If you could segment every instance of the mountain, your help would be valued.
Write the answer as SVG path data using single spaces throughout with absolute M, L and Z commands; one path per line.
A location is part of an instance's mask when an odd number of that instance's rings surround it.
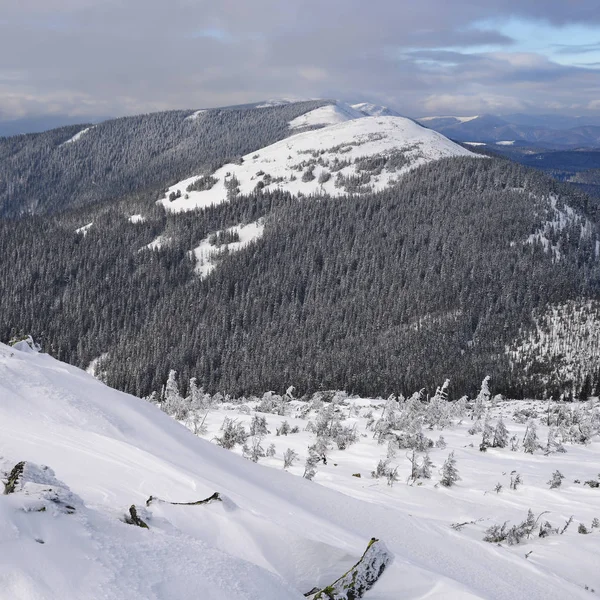
M 497 599 L 521 596 L 525 590 L 531 600 L 583 599 L 596 584 L 597 532 L 582 537 L 573 526 L 562 537 L 546 530 L 547 540 L 536 535 L 513 547 L 482 541 L 486 529 L 497 521 L 524 519 L 533 493 L 536 510 L 551 509 L 544 518 L 560 526 L 572 511 L 580 524 L 593 518 L 593 501 L 585 498 L 596 491 L 570 484 L 549 492 L 545 481 L 552 469 L 560 467 L 570 477 L 595 478 L 593 447 L 568 442 L 568 452 L 543 457 L 545 473 L 538 474 L 540 457 L 498 449 L 483 453 L 466 445 L 468 425 L 447 424 L 444 434 L 458 455 L 459 484 L 449 488 L 424 479 L 419 486 L 390 485 L 366 474 L 385 450 L 365 427 L 374 410 L 388 412 L 390 424 L 404 410 L 378 401 L 324 397 L 309 405 L 288 399 L 280 416 L 265 411 L 281 399 L 268 395 L 261 406 L 224 403 L 210 408 L 211 427 L 222 437 L 216 419 L 255 419 L 255 427 L 289 421 L 303 425 L 302 432 L 279 435 L 270 468 L 203 440 L 150 403 L 109 388 L 82 371 L 39 353 L 23 340 L 12 347 L 0 344 L 0 429 L 3 443 L 0 464 L 6 491 L 0 498 L 0 527 L 3 553 L 0 568 L 2 596 L 16 600 L 103 598 L 135 600 L 205 599 L 210 600 L 311 600 L 359 598 L 369 586 L 364 599 L 392 600 L 399 597 Z M 305 416 L 340 426 L 342 415 L 369 438 L 343 451 L 330 448 L 313 482 L 280 468 L 284 447 L 315 442 Z M 516 465 L 525 478 L 524 488 L 486 495 L 481 492 Z M 519 407 L 508 404 L 497 409 L 512 430 L 524 430 L 517 420 Z M 447 457 L 446 442 L 430 450 L 436 462 Z M 531 404 L 530 411 L 547 418 L 545 405 Z M 352 450 L 359 447 L 368 452 L 368 464 Z M 563 510 L 565 493 L 571 499 L 568 513 Z M 523 558 L 532 549 L 535 560 Z M 288 467 L 296 474 L 305 467 Z M 464 403 L 455 408 L 468 413 Z
M 328 101 L 311 101 L 258 108 L 252 106 L 194 111 L 173 111 L 113 119 L 94 125 L 67 126 L 42 133 L 0 138 L 0 216 L 14 217 L 25 214 L 50 214 L 77 207 L 113 200 L 134 192 L 143 192 L 151 196 L 175 181 L 204 169 L 211 170 L 252 150 L 280 140 L 290 134 L 289 121 L 317 107 L 327 105 Z
M 398 117 L 403 116 L 396 111 L 385 106 L 376 105 L 371 103 L 364 102 L 362 103 L 354 104 L 350 105 L 355 109 L 368 116 L 375 116 L 379 117 L 384 116 L 391 116 Z
M 225 202 L 232 193 L 246 195 L 258 190 L 267 191 L 285 191 L 295 195 L 327 194 L 331 196 L 378 191 L 387 188 L 408 171 L 418 166 L 441 158 L 455 156 L 474 156 L 470 152 L 439 134 L 402 117 L 370 117 L 358 116 L 336 105 L 316 109 L 292 121 L 289 126 L 294 129 L 322 125 L 321 129 L 300 133 L 241 157 L 236 163 L 227 163 L 214 172 L 193 176 L 169 187 L 160 202 L 170 211 L 190 210 Z
M 451 376 L 453 395 L 473 392 L 485 374 L 493 375 L 501 392 L 518 397 L 551 393 L 571 397 L 579 393 L 588 377 L 595 383 L 600 375 L 593 359 L 593 335 L 558 357 L 552 344 L 531 343 L 538 330 L 553 338 L 553 313 L 583 332 L 582 306 L 595 317 L 600 291 L 599 235 L 600 205 L 588 196 L 510 161 L 478 156 L 434 131 L 402 117 L 372 117 L 338 101 L 315 102 L 150 115 L 47 134 L 49 154 L 58 156 L 89 143 L 91 165 L 114 165 L 96 195 L 73 196 L 59 202 L 31 201 L 53 213 L 0 220 L 0 280 L 8 293 L 0 295 L 0 340 L 31 333 L 50 354 L 84 368 L 93 363 L 99 376 L 115 387 L 143 397 L 162 388 L 173 368 L 187 381 L 194 376 L 207 390 L 240 396 L 296 386 L 300 394 L 330 388 L 374 396 L 434 387 Z M 61 177 L 47 179 L 47 164 L 27 163 L 30 185 L 51 195 L 65 189 Z M 29 157 L 40 149 L 40 138 L 8 138 Z M 132 158 L 133 148 L 150 157 L 152 147 L 163 149 L 145 166 Z M 177 131 L 189 132 L 184 144 L 164 150 Z M 104 195 L 112 185 L 134 189 L 112 199 Z M 14 155 L 7 163 L 11 181 L 18 181 Z M 143 132 L 153 136 L 143 149 Z
M 556 121 L 556 127 L 549 125 L 555 122 L 548 119 L 537 119 L 533 117 L 528 121 L 524 115 L 518 115 L 513 122 L 510 116 L 504 117 L 489 115 L 479 115 L 473 117 L 433 116 L 416 119 L 422 124 L 442 133 L 452 139 L 463 142 L 478 142 L 487 143 L 510 142 L 520 142 L 538 145 L 549 148 L 565 148 L 582 147 L 595 148 L 600 147 L 600 125 L 593 120 L 586 124 L 571 120 Z M 564 123 L 569 123 L 571 127 L 566 127 Z

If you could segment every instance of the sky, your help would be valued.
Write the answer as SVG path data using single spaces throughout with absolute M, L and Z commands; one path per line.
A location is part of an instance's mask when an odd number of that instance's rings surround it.
M 116 116 L 177 108 L 203 108 L 282 98 L 330 98 L 386 104 L 408 116 L 530 113 L 535 114 L 600 115 L 600 0 L 125 0 L 0 0 L 0 120 L 58 117 L 83 121 L 104 116 Z

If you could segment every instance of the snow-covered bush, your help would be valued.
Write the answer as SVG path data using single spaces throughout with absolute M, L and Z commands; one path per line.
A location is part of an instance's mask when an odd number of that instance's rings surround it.
M 246 431 L 242 424 L 237 422 L 236 420 L 225 417 L 220 429 L 222 432 L 221 436 L 214 438 L 215 442 L 220 446 L 226 449 L 231 449 L 238 444 L 244 444 L 246 441 L 248 436 Z

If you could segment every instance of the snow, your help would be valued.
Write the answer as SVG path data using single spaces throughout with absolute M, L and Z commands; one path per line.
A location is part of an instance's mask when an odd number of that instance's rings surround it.
M 98 370 L 100 363 L 108 357 L 108 353 L 104 353 L 99 356 L 91 360 L 85 370 L 88 374 L 95 378 L 101 379 L 101 374 Z
M 91 222 L 81 227 L 76 229 L 75 232 L 84 236 L 87 234 L 88 230 L 92 227 L 93 223 L 94 222 Z
M 148 249 L 149 250 L 160 250 L 163 246 L 168 245 L 171 241 L 171 237 L 160 235 L 139 250 L 140 251 Z
M 145 221 L 145 218 L 140 214 L 133 214 L 135 215 L 131 215 L 128 219 L 128 221 L 134 224 L 141 223 Z
M 92 127 L 88 127 L 80 131 L 72 137 L 61 144 L 62 145 L 73 143 L 79 140 L 86 133 L 92 129 L 94 128 Z
M 579 226 L 581 239 L 591 239 L 595 234 L 595 227 L 586 217 L 580 214 L 567 204 L 560 201 L 560 198 L 555 194 L 551 194 L 547 200 L 548 206 L 548 218 L 538 230 L 526 238 L 525 242 L 529 244 L 541 243 L 546 253 L 552 253 L 554 261 L 559 261 L 562 256 L 560 238 L 554 244 L 550 239 L 556 239 L 556 234 L 562 232 L 568 227 Z
M 511 146 L 515 144 L 515 141 L 513 140 L 511 141 L 500 141 L 496 142 L 496 145 L 505 146 Z
M 351 399 L 341 408 L 358 427 L 360 442 L 343 451 L 332 451 L 327 465 L 320 465 L 313 483 L 299 476 L 302 466 L 281 469 L 283 448 L 294 447 L 305 457 L 307 443 L 315 440 L 295 411 L 303 403 L 290 401 L 288 416 L 266 415 L 277 455 L 255 464 L 198 437 L 150 403 L 109 388 L 86 373 L 43 354 L 23 353 L 0 343 L 0 469 L 7 473 L 20 461 L 27 461 L 24 474 L 14 493 L 0 496 L 0 595 L 11 600 L 105 598 L 112 600 L 301 600 L 310 589 L 330 585 L 357 563 L 372 536 L 381 540 L 393 558 L 382 577 L 364 597 L 368 600 L 427 599 L 557 600 L 590 598 L 584 586 L 600 589 L 598 530 L 586 536 L 578 534 L 575 525 L 563 536 L 532 540 L 513 548 L 482 542 L 482 531 L 490 522 L 522 520 L 528 506 L 537 511 L 550 510 L 549 520 L 558 525 L 571 514 L 586 525 L 600 510 L 598 491 L 570 482 L 597 477 L 599 444 L 569 446 L 567 454 L 535 455 L 492 449 L 482 454 L 466 433 L 469 422 L 443 431 L 449 448 L 431 450 L 432 460 L 439 467 L 450 449 L 455 450 L 462 481 L 451 489 L 436 487 L 433 480 L 410 487 L 403 482 L 408 468 L 402 453 L 395 458 L 402 479 L 392 488 L 368 475 L 386 451 L 364 427 L 369 409 L 380 415 L 382 400 Z M 225 413 L 247 424 L 254 408 L 223 404 L 209 413 L 207 438 L 214 438 Z M 523 474 L 524 483 L 518 491 L 489 492 L 498 480 L 505 483 L 514 468 Z M 275 428 L 284 418 L 302 428 L 297 435 L 275 436 Z M 568 477 L 560 490 L 549 490 L 545 482 L 557 467 Z M 149 530 L 122 522 L 132 503 Z M 195 506 L 172 505 L 167 502 L 193 502 L 210 496 L 218 491 L 224 501 Z M 509 421 L 515 404 L 501 404 L 509 429 L 520 435 L 524 426 Z M 457 532 L 450 523 L 484 519 Z M 145 504 L 150 495 L 166 501 Z
M 267 108 L 281 106 L 289 104 L 298 100 L 286 99 L 272 99 L 264 102 L 256 106 L 255 108 Z
M 308 112 L 292 120 L 289 125 L 291 129 L 297 129 L 306 127 L 327 126 L 336 124 L 359 118 L 363 118 L 365 114 L 359 110 L 345 103 L 337 101 L 335 104 L 324 106 Z
M 399 113 L 385 106 L 377 105 L 370 103 L 362 102 L 364 103 L 353 104 L 350 106 L 354 109 L 368 116 L 401 116 Z
M 210 243 L 210 237 L 204 239 L 192 252 L 196 262 L 195 272 L 204 278 L 216 268 L 219 259 L 226 254 L 244 249 L 252 242 L 262 237 L 264 230 L 264 224 L 262 220 L 252 223 L 231 227 L 225 230 L 214 232 L 213 236 L 223 232 L 232 233 L 237 233 L 239 237 L 239 241 L 223 244 L 217 248 Z
M 228 201 L 227 182 L 231 182 L 234 177 L 239 181 L 239 194 L 251 194 L 260 181 L 265 190 L 280 189 L 295 195 L 328 194 L 335 197 L 349 193 L 345 187 L 336 185 L 337 176 L 350 177 L 359 175 L 355 161 L 370 157 L 382 158 L 399 156 L 403 158 L 400 166 L 392 168 L 386 165 L 380 172 L 372 171 L 369 184 L 364 190 L 377 191 L 395 183 L 401 175 L 416 167 L 434 160 L 452 156 L 477 156 L 437 132 L 423 127 L 409 119 L 398 117 L 368 117 L 362 116 L 316 130 L 299 133 L 276 143 L 244 156 L 242 164 L 227 164 L 213 173 L 218 182 L 209 190 L 188 192 L 187 188 L 199 177 L 195 176 L 179 182 L 168 189 L 164 198 L 158 201 L 169 211 L 176 212 L 203 208 Z M 303 182 L 303 172 L 312 167 L 314 179 Z M 321 175 L 331 174 L 327 182 L 318 181 Z M 169 195 L 178 192 L 180 197 L 170 202 Z M 334 171 L 336 161 L 342 161 L 342 167 Z M 340 105 L 336 105 L 325 109 L 337 110 Z
M 485 146 L 488 144 L 481 142 L 464 142 L 464 144 L 472 146 Z
M 595 568 L 600 558 L 599 529 L 587 536 L 577 533 L 578 523 L 588 526 L 600 511 L 600 500 L 597 491 L 583 485 L 586 480 L 598 480 L 599 437 L 586 446 L 566 444 L 567 453 L 546 453 L 541 449 L 531 455 L 505 448 L 490 448 L 484 453 L 478 449 L 482 434 L 470 435 L 468 429 L 474 424 L 469 418 L 448 428 L 423 431 L 434 440 L 443 434 L 447 448 L 432 448 L 429 453 L 435 466 L 432 479 L 407 486 L 411 466 L 403 450 L 397 451 L 389 463 L 398 467 L 399 482 L 390 488 L 384 480 L 370 477 L 378 461 L 388 456 L 388 444 L 380 445 L 366 425 L 371 411 L 377 420 L 382 414 L 384 400 L 348 398 L 339 409 L 346 418 L 342 423 L 358 429 L 359 441 L 342 451 L 334 447 L 328 454 L 327 465 L 319 464 L 315 483 L 369 503 L 361 521 L 372 521 L 380 508 L 389 512 L 388 525 L 382 538 L 395 555 L 394 570 L 406 559 L 405 567 L 417 564 L 457 580 L 464 586 L 460 591 L 444 589 L 446 584 L 432 582 L 431 597 L 450 598 L 534 598 L 540 593 L 559 598 L 580 597 L 585 586 L 600 589 L 600 572 Z M 252 399 L 241 404 L 226 402 L 211 408 L 206 419 L 205 439 L 214 440 L 225 417 L 234 418 L 248 429 L 253 415 L 266 416 L 269 433 L 262 442 L 263 448 L 275 443 L 276 456 L 260 458 L 260 463 L 281 470 L 283 452 L 290 447 L 299 454 L 299 461 L 288 470 L 301 478 L 309 444 L 316 442 L 315 434 L 306 431 L 308 420 L 315 420 L 315 411 L 307 412 L 308 405 L 301 401 L 290 401 L 285 415 L 258 412 L 261 403 Z M 490 525 L 507 521 L 514 525 L 524 520 L 530 507 L 536 515 L 547 510 L 544 519 L 561 528 L 572 514 L 575 521 L 564 535 L 543 539 L 537 538 L 515 546 L 497 546 L 483 541 L 484 532 Z M 527 425 L 517 413 L 537 413 L 542 424 L 538 428 L 540 443 L 545 445 L 548 428 L 543 425 L 548 404 L 537 401 L 501 401 L 489 408 L 492 425 L 502 416 L 510 434 L 522 440 Z M 386 573 L 373 590 L 373 598 L 419 598 L 425 591 L 419 587 L 411 593 L 391 581 L 392 577 Z M 461 481 L 450 489 L 439 486 L 439 469 L 451 450 L 455 452 Z M 547 482 L 557 469 L 567 477 L 559 490 L 550 490 Z M 284 420 L 301 430 L 295 434 L 277 435 L 276 431 Z M 510 479 L 513 472 L 520 473 L 524 483 L 516 490 L 510 490 Z M 452 530 L 451 523 L 466 523 L 463 529 Z M 493 491 L 498 482 L 504 487 L 500 492 Z M 241 447 L 236 447 L 232 452 L 242 454 Z M 548 586 L 546 592 L 534 588 Z
M 206 112 L 206 109 L 199 109 L 201 110 L 197 110 L 193 113 L 185 118 L 186 121 L 194 121 L 198 119 L 202 114 Z

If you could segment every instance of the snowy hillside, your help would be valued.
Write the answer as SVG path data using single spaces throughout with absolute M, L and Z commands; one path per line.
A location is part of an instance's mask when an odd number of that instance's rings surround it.
M 161 202 L 169 211 L 185 211 L 221 203 L 238 194 L 248 194 L 258 189 L 266 190 L 281 189 L 296 195 L 327 194 L 332 196 L 377 191 L 394 184 L 402 174 L 423 164 L 442 158 L 454 156 L 474 156 L 471 152 L 449 140 L 439 133 L 422 127 L 409 119 L 391 116 L 369 117 L 350 107 L 338 103 L 316 109 L 292 121 L 291 127 L 327 125 L 319 129 L 303 132 L 246 155 L 236 164 L 227 164 L 210 175 L 193 176 L 170 187 Z
M 381 577 L 364 596 L 367 600 L 497 598 L 561 599 L 591 597 L 584 588 L 598 586 L 598 530 L 582 536 L 573 527 L 564 536 L 532 541 L 512 549 L 481 541 L 478 525 L 455 531 L 450 523 L 488 517 L 513 519 L 527 504 L 536 509 L 551 505 L 554 522 L 577 512 L 576 519 L 589 521 L 598 505 L 597 490 L 572 486 L 571 477 L 594 478 L 599 443 L 568 448 L 568 455 L 534 456 L 491 450 L 485 455 L 468 448 L 456 452 L 463 481 L 455 487 L 386 485 L 364 473 L 375 455 L 360 444 L 331 456 L 313 482 L 281 469 L 258 465 L 199 438 L 150 403 L 108 388 L 82 371 L 38 353 L 21 343 L 18 349 L 0 345 L 0 464 L 6 491 L 0 498 L 0 596 L 11 600 L 105 598 L 114 599 L 301 600 L 308 591 L 326 588 L 340 590 L 353 581 L 371 582 L 369 567 L 379 570 L 387 565 Z M 361 438 L 372 441 L 360 412 L 381 415 L 381 401 L 342 402 L 338 409 L 348 412 Z M 483 494 L 492 479 L 506 477 L 499 472 L 519 468 L 525 473 L 525 485 L 516 492 Z M 538 483 L 560 465 L 569 479 L 562 490 L 542 490 Z M 255 407 L 231 406 L 230 416 L 244 424 Z M 280 463 L 282 448 L 293 445 L 292 436 L 281 435 L 273 459 Z M 288 420 L 306 426 L 292 401 Z M 209 436 L 220 433 L 216 413 L 209 420 Z M 287 417 L 268 415 L 271 431 Z M 297 433 L 299 451 L 313 433 Z M 452 450 L 465 440 L 448 431 Z M 358 563 L 371 537 L 381 539 Z M 387 447 L 369 443 L 368 447 L 385 454 Z M 363 470 L 363 478 L 351 477 L 356 470 Z
M 396 116 L 400 118 L 401 114 L 385 106 L 376 105 L 371 103 L 364 102 L 362 103 L 354 104 L 350 105 L 355 109 L 368 116 Z

